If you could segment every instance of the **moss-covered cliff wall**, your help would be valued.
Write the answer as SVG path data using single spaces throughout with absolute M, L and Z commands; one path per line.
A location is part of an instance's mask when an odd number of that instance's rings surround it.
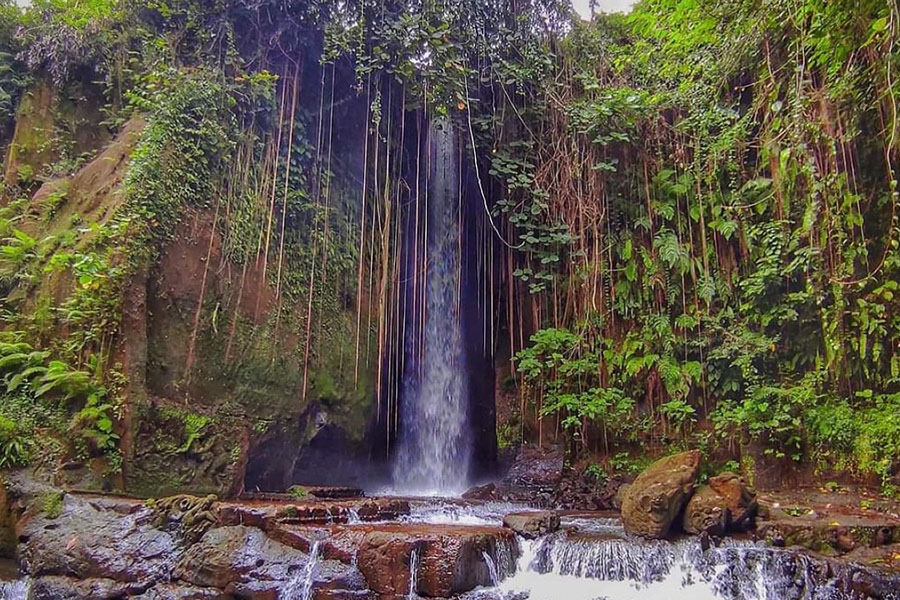
M 258 167 L 250 155 L 241 166 L 231 154 L 226 162 L 201 174 L 184 152 L 192 149 L 179 120 L 197 98 L 173 108 L 160 98 L 111 134 L 99 119 L 96 102 L 79 109 L 77 132 L 70 138 L 59 135 L 56 125 L 72 117 L 68 86 L 59 90 L 42 80 L 23 96 L 4 170 L 3 233 L 22 253 L 5 261 L 5 341 L 36 351 L 32 387 L 17 389 L 21 401 L 4 406 L 3 415 L 12 422 L 42 406 L 57 417 L 55 427 L 42 423 L 26 424 L 24 455 L 55 471 L 72 487 L 116 488 L 145 496 L 184 490 L 236 495 L 246 487 L 281 490 L 292 484 L 299 454 L 322 431 L 341 442 L 306 468 L 306 474 L 329 471 L 328 460 L 343 461 L 343 454 L 368 458 L 367 432 L 374 414 L 374 353 L 364 337 L 361 366 L 355 364 L 356 290 L 349 283 L 357 236 L 352 227 L 359 191 L 352 183 L 360 130 L 345 118 L 354 105 L 329 111 L 333 169 L 328 175 L 330 209 L 316 210 L 306 203 L 310 193 L 306 170 L 318 157 L 303 156 L 284 187 L 274 166 Z M 35 395 L 53 360 L 65 376 L 83 379 L 84 389 L 58 387 Z M 67 164 L 60 148 L 78 138 L 86 153 L 78 163 Z M 316 112 L 324 101 L 316 91 L 299 97 L 297 111 Z M 187 175 L 216 180 L 195 182 L 182 202 L 160 185 L 180 189 Z M 340 479 L 351 485 L 369 470 L 362 461 L 357 471 L 344 471 Z M 290 200 L 282 192 L 294 195 L 299 205 L 294 214 L 284 214 Z M 133 228 L 133 220 L 151 212 L 149 227 Z M 255 138 L 241 147 L 255 153 L 266 143 Z M 298 125 L 294 149 L 310 142 Z M 334 219 L 332 226 L 314 233 L 315 221 Z M 65 439 L 76 430 L 87 432 L 85 439 Z

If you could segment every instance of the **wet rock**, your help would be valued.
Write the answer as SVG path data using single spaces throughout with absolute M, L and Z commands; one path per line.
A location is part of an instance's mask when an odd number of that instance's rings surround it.
M 785 517 L 767 521 L 760 521 L 757 526 L 756 535 L 772 545 L 781 546 L 798 546 L 826 555 L 842 554 L 862 548 L 875 548 L 900 542 L 900 523 L 892 519 L 880 518 L 868 518 L 834 515 L 822 518 L 806 515 L 799 517 Z
M 630 483 L 623 483 L 617 490 L 613 500 L 613 504 L 616 509 L 621 510 L 624 500 L 624 498 L 631 485 Z
M 723 505 L 729 511 L 729 529 L 736 531 L 744 531 L 752 526 L 758 510 L 758 505 L 755 492 L 747 484 L 743 477 L 737 474 L 729 472 L 724 472 L 708 480 L 708 486 L 722 499 Z
M 489 483 L 481 486 L 475 486 L 466 491 L 462 496 L 463 499 L 468 500 L 488 501 L 499 500 L 500 496 L 496 484 L 492 483 Z
M 34 580 L 29 598 L 33 600 L 114 600 L 120 598 L 132 596 L 136 593 L 140 594 L 145 586 L 137 586 L 103 578 L 78 579 L 64 576 L 44 576 Z
M 497 487 L 500 495 L 505 499 L 540 503 L 546 506 L 550 504 L 562 477 L 562 473 L 564 458 L 562 451 L 558 449 L 549 451 L 529 446 L 523 446 L 519 451 L 512 466 L 507 474 Z
M 358 549 L 369 530 L 361 527 L 301 525 L 278 524 L 269 533 L 270 537 L 286 545 L 304 552 L 309 552 L 315 543 L 319 543 L 319 555 L 325 559 L 337 560 L 346 564 L 355 564 Z
M 874 547 L 859 547 L 846 554 L 844 558 L 855 563 L 895 573 L 900 575 L 900 542 L 896 543 Z
M 110 501 L 96 502 L 70 494 L 60 496 L 61 492 L 47 492 L 45 497 L 35 497 L 16 527 L 19 544 L 18 553 L 23 570 L 32 576 L 63 575 L 84 579 L 109 579 L 117 582 L 134 583 L 167 580 L 173 563 L 183 551 L 172 534 L 155 529 L 152 525 L 153 513 L 143 506 L 123 514 L 127 507 L 112 508 Z
M 508 528 L 527 539 L 534 539 L 554 532 L 558 530 L 560 526 L 560 518 L 556 513 L 549 511 L 543 511 L 541 512 L 532 512 L 514 513 L 506 515 L 503 520 L 503 525 Z
M 308 555 L 269 538 L 259 529 L 241 526 L 228 526 L 209 530 L 199 542 L 190 547 L 174 570 L 174 578 L 190 584 L 202 587 L 213 587 L 244 598 L 260 599 L 275 598 L 281 590 L 304 575 L 309 559 Z M 364 580 L 356 569 L 334 561 L 318 560 L 313 571 L 313 589 L 326 589 L 334 591 L 364 592 L 366 588 Z
M 726 500 L 708 485 L 704 485 L 696 490 L 685 508 L 683 520 L 683 528 L 685 532 L 697 535 L 704 534 L 715 536 L 723 536 L 728 528 L 729 518 L 729 510 L 726 506 Z
M 401 516 L 409 514 L 410 508 L 408 500 L 389 499 L 362 499 L 354 501 L 331 501 L 327 502 L 298 500 L 292 501 L 261 503 L 224 502 L 217 505 L 219 525 L 248 525 L 270 530 L 277 522 L 286 522 L 300 524 L 320 524 L 347 523 L 355 513 L 355 517 L 362 521 L 379 521 L 394 520 Z
M 513 570 L 518 549 L 513 531 L 501 528 L 442 525 L 412 525 L 388 524 L 371 527 L 363 539 L 357 557 L 359 568 L 373 592 L 387 597 L 396 596 L 406 597 L 409 593 L 410 565 L 417 562 L 417 595 L 435 598 L 444 598 L 491 584 L 490 572 L 484 556 L 491 556 L 503 573 Z
M 653 538 L 663 538 L 668 532 L 673 522 L 684 507 L 697 479 L 700 465 L 700 454 L 697 450 L 666 457 L 654 463 L 639 475 L 624 495 L 622 507 L 622 517 L 626 530 L 631 533 Z
M 139 600 L 225 600 L 221 591 L 211 588 L 205 588 L 173 584 L 169 583 L 156 585 L 140 595 L 133 597 Z

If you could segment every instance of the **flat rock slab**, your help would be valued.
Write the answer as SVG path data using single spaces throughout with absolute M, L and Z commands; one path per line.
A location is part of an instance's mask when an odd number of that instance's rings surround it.
M 364 492 L 360 488 L 348 487 L 333 487 L 304 487 L 307 494 L 318 499 L 350 499 L 361 498 L 365 496 Z M 296 497 L 286 493 L 266 492 L 249 492 L 242 494 L 239 498 L 240 501 L 271 501 L 286 502 L 298 500 Z
M 534 539 L 557 531 L 560 527 L 560 517 L 557 513 L 550 511 L 542 511 L 538 512 L 532 511 L 530 512 L 519 512 L 506 515 L 503 520 L 503 525 L 520 535 L 528 539 Z
M 900 521 L 884 518 L 871 518 L 843 515 L 819 515 L 815 517 L 779 517 L 773 520 L 761 521 L 757 523 L 757 536 L 771 544 L 779 546 L 800 546 L 824 554 L 842 554 L 861 548 L 874 548 L 900 543 Z
M 412 565 L 416 566 L 417 594 L 424 597 L 445 598 L 491 584 L 491 574 L 485 556 L 489 556 L 501 572 L 512 573 L 518 553 L 515 533 L 509 529 L 497 527 L 423 524 L 381 523 L 375 524 L 303 526 L 280 524 L 269 533 L 273 538 L 286 545 L 306 550 L 317 543 L 321 557 L 357 565 L 372 591 L 384 597 L 406 597 L 409 593 Z
M 363 499 L 352 501 L 300 501 L 282 502 L 258 501 L 221 502 L 216 505 L 220 525 L 248 525 L 268 529 L 280 522 L 299 524 L 327 524 L 346 523 L 355 519 L 366 522 L 394 520 L 410 513 L 409 501 L 400 499 L 386 498 L 388 499 Z
M 900 542 L 872 548 L 873 547 L 861 547 L 853 550 L 844 556 L 844 559 L 848 560 L 857 564 L 877 569 L 891 573 L 900 574 Z M 900 589 L 900 581 L 898 581 L 898 589 Z

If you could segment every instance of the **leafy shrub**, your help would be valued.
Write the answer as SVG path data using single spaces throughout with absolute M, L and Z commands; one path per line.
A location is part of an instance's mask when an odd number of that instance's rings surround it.
M 4 416 L 0 416 L 0 469 L 6 469 L 27 465 L 30 459 L 32 451 L 32 443 L 31 439 L 24 435 L 19 425 L 14 421 Z
M 762 442 L 765 446 L 765 452 L 777 458 L 789 457 L 798 462 L 802 457 L 804 431 L 802 419 L 804 406 L 814 406 L 816 395 L 811 388 L 805 385 L 786 387 L 764 385 L 752 387 L 742 402 L 726 401 L 721 403 L 713 417 L 716 430 L 724 437 L 740 437 L 745 435 L 754 440 Z

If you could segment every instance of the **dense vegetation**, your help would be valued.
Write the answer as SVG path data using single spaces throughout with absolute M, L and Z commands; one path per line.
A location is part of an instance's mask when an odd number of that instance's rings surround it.
M 900 273 L 897 173 L 898 12 L 886 2 L 733 1 L 710 4 L 687 1 L 645 1 L 630 16 L 578 27 L 567 37 L 555 74 L 532 101 L 538 111 L 533 136 L 515 136 L 505 144 L 501 174 L 516 188 L 512 230 L 532 250 L 517 272 L 530 284 L 535 321 L 553 326 L 534 335 L 518 355 L 518 369 L 537 393 L 537 411 L 560 416 L 587 448 L 615 437 L 642 443 L 717 446 L 757 441 L 770 456 L 813 460 L 825 470 L 876 473 L 888 490 L 896 491 L 900 402 L 900 317 L 896 295 Z M 524 230 L 533 220 L 546 228 L 563 225 L 575 241 L 560 247 Z
M 487 346 L 514 358 L 519 414 L 499 424 L 502 441 L 567 437 L 573 450 L 617 456 L 699 444 L 719 461 L 749 457 L 738 448 L 752 442 L 766 456 L 870 477 L 895 494 L 900 460 L 900 244 L 897 177 L 900 13 L 893 3 L 810 0 L 642 0 L 631 15 L 598 16 L 591 24 L 574 19 L 564 1 L 497 2 L 168 0 L 159 2 L 42 0 L 24 12 L 0 0 L 0 146 L 9 143 L 18 98 L 38 81 L 64 95 L 96 88 L 108 137 L 137 115 L 146 121 L 123 183 L 124 201 L 112 220 L 72 220 L 41 239 L 34 224 L 52 222 L 66 186 L 30 201 L 40 184 L 78 171 L 100 148 L 80 148 L 75 125 L 34 142 L 33 155 L 53 149 L 38 171 L 25 161 L 6 174 L 0 230 L 5 320 L 0 356 L 6 396 L 0 415 L 0 467 L 23 463 L 67 440 L 69 453 L 107 456 L 120 465 L 117 422 L 130 386 L 114 358 L 121 331 L 121 298 L 130 278 L 153 262 L 190 210 L 207 212 L 222 235 L 224 254 L 242 272 L 235 302 L 196 308 L 181 383 L 190 384 L 202 332 L 213 329 L 224 351 L 222 371 L 236 370 L 235 346 L 261 347 L 267 336 L 300 331 L 295 350 L 301 393 L 333 398 L 370 385 L 389 441 L 395 432 L 406 315 L 422 316 L 398 294 L 400 265 L 426 260 L 399 242 L 411 225 L 418 241 L 419 155 L 423 114 L 446 115 L 457 125 L 475 173 L 481 263 Z M 273 288 L 277 310 L 241 342 L 238 310 L 249 270 Z M 364 143 L 361 172 L 352 172 L 334 144 L 336 112 L 344 97 L 357 102 Z M 328 344 L 335 326 L 350 339 Z M 376 381 L 359 384 L 370 364 Z

